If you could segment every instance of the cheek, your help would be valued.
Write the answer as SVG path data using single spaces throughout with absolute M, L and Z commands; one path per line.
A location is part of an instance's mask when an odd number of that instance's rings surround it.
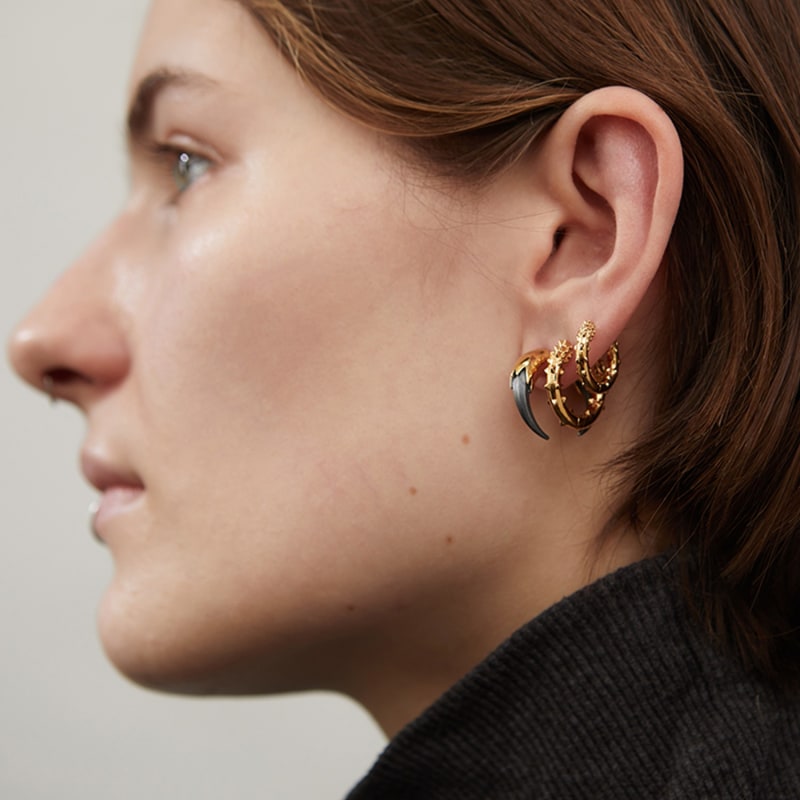
M 117 573 L 101 610 L 101 632 L 113 661 L 142 683 L 187 680 L 193 669 L 213 674 L 227 658 L 246 662 L 254 652 L 270 651 L 264 662 L 285 657 L 294 648 L 323 646 L 327 638 L 382 619 L 407 601 L 423 575 L 434 584 L 452 572 L 441 520 L 458 517 L 484 487 L 476 486 L 463 438 L 475 425 L 468 403 L 445 403 L 454 356 L 465 345 L 479 373 L 483 343 L 441 309 L 451 306 L 469 311 L 469 300 L 446 283 L 454 260 L 452 243 L 402 212 L 403 198 L 384 189 L 344 204 L 320 196 L 296 198 L 289 210 L 254 199 L 244 207 L 265 208 L 268 226 L 249 212 L 195 227 L 172 245 L 141 299 L 133 377 L 137 406 L 133 419 L 148 502 L 137 529 L 113 544 Z M 479 529 L 490 523 L 472 514 L 469 521 Z M 482 303 L 487 293 L 482 283 L 476 291 Z
M 343 484 L 358 481 L 359 463 L 400 472 L 394 453 L 383 451 L 385 439 L 374 437 L 391 397 L 397 402 L 409 385 L 393 386 L 422 333 L 410 316 L 420 307 L 421 285 L 417 270 L 431 244 L 426 234 L 411 236 L 405 221 L 392 210 L 399 205 L 383 193 L 344 208 L 330 201 L 313 206 L 309 197 L 295 203 L 290 210 L 269 206 L 261 197 L 242 205 L 264 208 L 269 227 L 248 212 L 221 220 L 213 210 L 162 254 L 155 255 L 139 300 L 133 380 L 136 396 L 142 470 L 151 502 L 160 508 L 153 525 L 167 529 L 166 542 L 203 535 L 202 525 L 214 541 L 232 520 L 242 522 L 242 537 L 264 520 L 283 529 L 323 499 L 362 493 Z M 342 462 L 353 462 L 352 478 L 342 480 Z
M 164 442 L 184 447 L 185 426 L 203 429 L 208 437 L 223 430 L 234 447 L 279 430 L 306 428 L 309 415 L 352 412 L 378 369 L 391 378 L 390 362 L 400 364 L 421 347 L 421 322 L 427 318 L 426 282 L 433 269 L 445 274 L 452 254 L 446 244 L 406 218 L 402 194 L 385 178 L 346 198 L 311 191 L 294 196 L 291 204 L 278 204 L 269 196 L 251 195 L 237 206 L 260 211 L 221 215 L 236 205 L 225 198 L 171 244 L 168 257 L 153 255 L 165 264 L 150 287 L 140 317 L 137 345 L 145 407 L 158 411 L 150 416 Z

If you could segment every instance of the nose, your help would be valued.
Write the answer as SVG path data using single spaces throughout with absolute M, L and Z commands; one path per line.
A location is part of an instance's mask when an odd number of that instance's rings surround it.
M 118 311 L 114 309 L 113 269 L 104 268 L 102 243 L 98 244 L 58 279 L 41 301 L 15 329 L 8 346 L 9 360 L 18 374 L 33 387 L 60 399 L 67 400 L 86 410 L 92 399 L 120 382 L 129 370 L 130 358 Z

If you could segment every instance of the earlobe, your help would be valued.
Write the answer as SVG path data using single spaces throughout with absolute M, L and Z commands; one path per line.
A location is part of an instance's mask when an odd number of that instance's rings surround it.
M 596 347 L 602 353 L 618 338 L 655 279 L 664 258 L 681 196 L 683 168 L 681 145 L 675 127 L 658 105 L 640 92 L 624 87 L 607 87 L 586 95 L 570 107 L 553 127 L 537 154 L 537 171 L 557 212 L 553 217 L 553 252 L 531 277 L 531 338 L 545 332 L 553 341 L 530 341 L 530 348 L 547 346 L 575 331 L 584 319 L 593 319 L 597 325 Z

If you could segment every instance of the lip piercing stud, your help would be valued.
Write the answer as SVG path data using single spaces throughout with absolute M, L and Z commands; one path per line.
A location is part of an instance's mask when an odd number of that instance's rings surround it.
M 96 528 L 96 518 L 100 508 L 100 503 L 95 500 L 88 505 L 88 510 L 90 529 L 94 537 L 98 541 L 102 541 L 100 538 Z

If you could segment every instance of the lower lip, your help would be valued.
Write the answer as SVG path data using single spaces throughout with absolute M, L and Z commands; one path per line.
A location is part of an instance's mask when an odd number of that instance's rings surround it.
M 103 494 L 92 519 L 92 529 L 98 539 L 103 540 L 103 531 L 114 518 L 131 510 L 139 502 L 145 490 L 140 487 L 132 487 L 120 486 L 108 488 Z

